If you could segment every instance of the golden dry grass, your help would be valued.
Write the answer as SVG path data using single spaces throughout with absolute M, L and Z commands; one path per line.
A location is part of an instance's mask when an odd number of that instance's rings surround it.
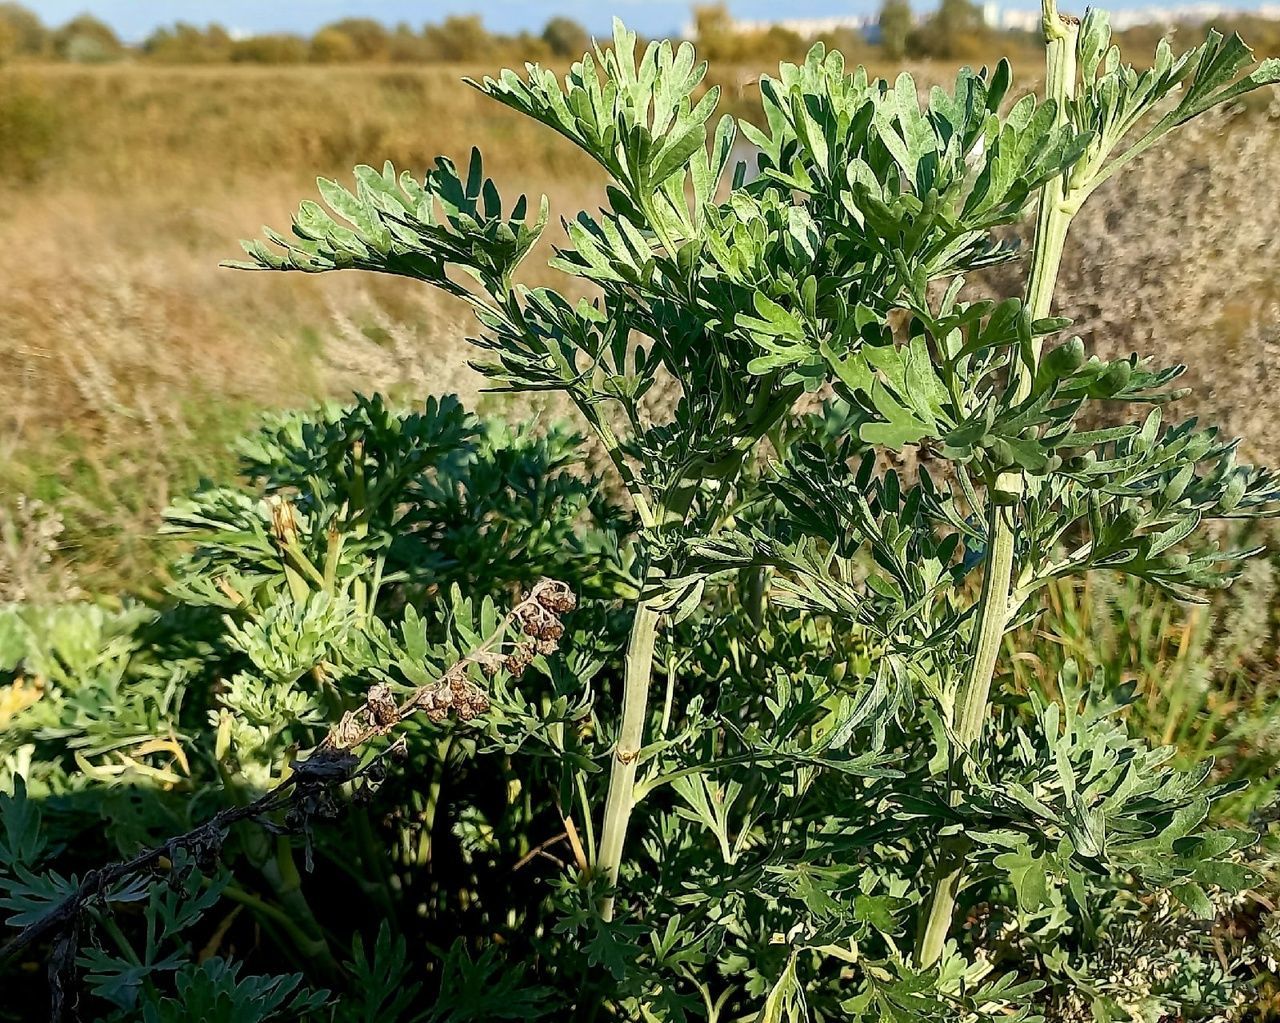
M 145 540 L 173 489 L 220 468 L 215 454 L 258 408 L 371 389 L 457 390 L 473 398 L 481 382 L 464 365 L 466 312 L 423 288 L 357 275 L 311 277 L 240 273 L 218 267 L 265 223 L 286 224 L 299 199 L 313 194 L 316 174 L 346 178 L 353 164 L 386 160 L 421 171 L 439 153 L 464 161 L 472 143 L 485 147 L 491 172 L 508 191 L 544 191 L 559 213 L 571 213 L 600 195 L 599 174 L 568 144 L 462 85 L 460 70 L 48 67 L 0 72 L 0 154 L 0 295 L 0 482 L 10 508 L 21 493 L 48 500 L 68 518 L 67 553 L 89 570 L 136 578 L 136 565 L 153 565 Z
M 464 86 L 462 68 L 31 66 L 0 71 L 0 509 L 24 495 L 46 501 L 66 519 L 65 552 L 93 582 L 136 581 L 156 564 L 146 540 L 173 490 L 226 468 L 217 453 L 258 408 L 371 389 L 416 393 L 454 389 L 474 400 L 481 381 L 464 365 L 467 314 L 450 301 L 406 282 L 352 275 L 315 276 L 237 273 L 217 267 L 264 223 L 285 224 L 299 199 L 313 194 L 316 174 L 346 178 L 355 163 L 389 160 L 420 173 L 440 153 L 462 162 L 475 144 L 506 195 L 547 192 L 556 218 L 594 206 L 603 192 L 600 171 L 565 141 Z M 1082 219 L 1068 256 L 1063 306 L 1100 348 L 1149 350 L 1211 368 L 1197 380 L 1210 386 L 1206 407 L 1256 438 L 1253 454 L 1280 454 L 1280 416 L 1271 395 L 1279 353 L 1280 179 L 1252 168 L 1278 164 L 1280 115 L 1274 110 L 1212 123 L 1140 165 L 1120 189 L 1111 189 Z M 722 69 L 726 106 L 740 114 L 755 104 L 754 73 Z M 926 83 L 951 76 L 949 68 L 913 68 Z M 551 279 L 535 260 L 529 283 Z

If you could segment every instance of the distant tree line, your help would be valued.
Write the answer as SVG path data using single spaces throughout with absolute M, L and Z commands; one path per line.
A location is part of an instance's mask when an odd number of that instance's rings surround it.
M 714 61 L 745 63 L 791 59 L 803 54 L 818 39 L 852 58 L 877 52 L 888 59 L 921 58 L 970 59 L 988 56 L 1000 47 L 1030 42 L 1029 34 L 1000 32 L 985 26 L 979 7 L 970 0 L 944 0 L 932 15 L 917 20 L 907 0 L 885 0 L 875 30 L 867 34 L 851 28 L 839 28 L 809 38 L 780 24 L 756 31 L 739 28 L 724 3 L 694 7 L 695 35 L 703 54 Z
M 405 23 L 390 27 L 370 18 L 346 18 L 323 27 L 310 36 L 282 33 L 238 36 L 216 22 L 203 27 L 183 22 L 157 29 L 140 44 L 128 47 L 104 21 L 84 14 L 59 27 L 47 27 L 35 12 L 17 3 L 0 2 L 0 60 L 17 57 L 97 63 L 129 58 L 173 64 L 255 63 L 276 64 L 327 63 L 407 63 L 544 60 L 579 56 L 590 46 L 591 36 L 585 28 L 570 18 L 553 17 L 540 33 L 502 34 L 488 31 L 479 15 L 455 15 L 417 29 Z
M 35 12 L 17 3 L 0 1 L 0 60 L 23 58 L 99 63 L 129 58 L 171 64 L 251 63 L 267 64 L 338 63 L 407 64 L 436 63 L 517 63 L 579 57 L 590 45 L 591 35 L 582 25 L 566 17 L 552 17 L 540 33 L 491 33 L 479 15 L 455 15 L 417 29 L 405 23 L 389 27 L 371 18 L 347 18 L 326 25 L 308 37 L 297 34 L 235 35 L 217 23 L 202 27 L 182 22 L 157 29 L 139 45 L 127 46 L 106 23 L 88 14 L 81 15 L 58 27 L 46 26 Z M 867 33 L 843 27 L 820 35 L 823 42 L 857 61 L 878 55 L 887 59 L 985 60 L 1033 43 L 1032 33 L 1000 31 L 987 25 L 973 0 L 943 0 L 929 16 L 917 19 L 908 0 L 884 0 L 876 27 Z M 780 25 L 745 32 L 735 22 L 726 5 L 694 6 L 694 31 L 702 54 L 715 62 L 751 64 L 798 59 L 815 41 Z M 1280 53 L 1280 23 L 1242 15 L 1216 23 L 1221 30 L 1241 29 L 1262 54 Z M 1121 37 L 1144 51 L 1167 30 L 1156 25 L 1133 28 Z

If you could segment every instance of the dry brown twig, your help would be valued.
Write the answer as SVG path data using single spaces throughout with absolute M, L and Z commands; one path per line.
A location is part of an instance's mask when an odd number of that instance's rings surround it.
M 247 820 L 276 831 L 281 827 L 272 818 L 284 809 L 286 826 L 304 829 L 312 816 L 331 816 L 336 810 L 332 790 L 380 771 L 384 759 L 404 751 L 403 738 L 384 749 L 362 766 L 354 751 L 376 737 L 389 735 L 403 722 L 421 710 L 434 723 L 444 722 L 452 711 L 461 721 L 470 721 L 489 709 L 488 695 L 469 677 L 468 667 L 475 665 L 490 679 L 502 668 L 517 678 L 537 654 L 554 652 L 564 632 L 561 616 L 576 607 L 576 597 L 566 583 L 543 578 L 508 612 L 488 638 L 448 668 L 436 682 L 414 689 L 398 701 L 391 687 L 378 682 L 369 688 L 362 706 L 345 714 L 307 758 L 291 762 L 290 772 L 280 783 L 249 804 L 227 808 L 197 827 L 142 851 L 131 858 L 88 871 L 76 889 L 41 917 L 26 926 L 0 949 L 0 967 L 8 964 L 37 942 L 53 939 L 48 961 L 52 1021 L 61 1019 L 68 973 L 75 960 L 82 917 L 93 903 L 105 900 L 120 882 L 158 871 L 165 864 L 184 858 L 203 867 L 217 861 L 231 827 Z M 503 641 L 512 625 L 519 624 L 522 637 L 503 654 Z

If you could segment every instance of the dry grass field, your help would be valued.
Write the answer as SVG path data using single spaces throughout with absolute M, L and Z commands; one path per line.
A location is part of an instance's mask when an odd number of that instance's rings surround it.
M 239 273 L 217 267 L 263 224 L 284 222 L 319 174 L 344 177 L 355 163 L 383 161 L 420 171 L 439 153 L 463 161 L 473 143 L 484 149 L 488 169 L 508 192 L 546 192 L 558 217 L 595 204 L 603 189 L 599 171 L 568 144 L 461 84 L 466 69 L 167 67 L 29 66 L 0 70 L 0 511 L 0 597 L 123 581 L 153 591 L 163 584 L 149 537 L 170 494 L 225 466 L 225 442 L 260 409 L 374 388 L 404 394 L 454 390 L 475 401 L 479 380 L 465 365 L 467 315 L 448 301 L 400 282 L 344 274 L 320 278 Z M 1280 457 L 1280 280 L 1280 178 L 1245 173 L 1243 166 L 1280 166 L 1280 101 L 1220 117 L 1139 166 L 1127 183 L 1125 204 L 1102 194 L 1077 228 L 1067 259 L 1065 311 L 1101 350 L 1142 350 L 1200 366 L 1197 402 L 1249 437 L 1250 455 Z M 717 69 L 730 110 L 746 113 L 753 104 L 753 72 Z M 914 68 L 924 83 L 949 75 L 949 68 Z

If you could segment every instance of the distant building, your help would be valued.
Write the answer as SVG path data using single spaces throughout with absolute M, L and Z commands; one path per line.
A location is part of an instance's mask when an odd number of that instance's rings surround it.
M 1195 3 L 1178 6 L 1151 6 L 1111 12 L 1110 21 L 1114 29 L 1123 30 L 1142 25 L 1160 25 L 1172 28 L 1181 24 L 1198 24 L 1221 17 L 1248 15 L 1280 21 L 1280 3 L 1267 3 L 1251 7 L 1233 7 L 1220 3 Z M 878 13 L 857 15 L 851 14 L 815 18 L 731 19 L 733 31 L 744 33 L 764 32 L 776 27 L 810 38 L 842 29 L 858 31 L 873 43 L 879 40 Z M 1038 32 L 1041 25 L 1040 9 L 1005 8 L 995 0 L 985 0 L 981 5 L 983 20 L 989 27 L 1003 31 Z M 684 29 L 685 38 L 693 38 L 697 33 L 691 22 Z M 917 21 L 928 15 L 928 11 L 916 8 Z
M 766 31 L 775 27 L 794 32 L 799 35 L 809 37 L 827 34 L 842 29 L 861 31 L 878 24 L 878 13 L 869 15 L 847 15 L 816 18 L 807 18 L 755 20 L 733 20 L 733 26 L 736 31 L 747 33 Z
M 1003 9 L 995 2 L 984 4 L 983 11 L 984 23 L 989 27 L 1002 31 L 1011 31 L 1034 32 L 1040 29 L 1042 18 L 1040 10 Z
M 1153 5 L 1125 10 L 1113 10 L 1110 14 L 1111 26 L 1118 31 L 1142 25 L 1160 25 L 1172 28 L 1181 24 L 1197 24 L 1226 16 L 1252 15 L 1273 20 L 1280 20 L 1280 3 L 1268 3 L 1249 8 L 1235 7 L 1220 3 L 1197 3 L 1175 6 Z M 1007 9 L 994 2 L 986 2 L 982 9 L 985 23 L 993 28 L 1008 31 L 1036 31 L 1040 28 L 1041 16 L 1039 9 Z

